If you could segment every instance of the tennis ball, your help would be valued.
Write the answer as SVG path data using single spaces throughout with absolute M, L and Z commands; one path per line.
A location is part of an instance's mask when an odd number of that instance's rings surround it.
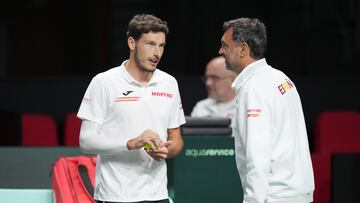
M 145 143 L 144 146 L 144 147 L 148 152 L 151 148 L 151 145 L 149 143 Z

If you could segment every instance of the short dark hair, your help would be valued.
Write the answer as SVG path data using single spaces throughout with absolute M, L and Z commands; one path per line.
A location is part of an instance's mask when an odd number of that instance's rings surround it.
M 243 42 L 247 43 L 251 50 L 250 56 L 255 59 L 259 59 L 264 57 L 266 51 L 267 45 L 267 37 L 266 28 L 263 22 L 258 19 L 254 18 L 253 19 L 249 18 L 240 18 L 224 22 L 223 26 L 224 32 L 231 27 L 233 28 L 232 38 L 235 43 L 239 43 Z
M 141 37 L 141 35 L 146 33 L 153 32 L 157 33 L 158 32 L 163 32 L 166 36 L 169 32 L 169 29 L 166 21 L 164 21 L 157 17 L 153 15 L 145 14 L 138 14 L 133 17 L 128 24 L 127 37 L 131 37 L 137 40 Z

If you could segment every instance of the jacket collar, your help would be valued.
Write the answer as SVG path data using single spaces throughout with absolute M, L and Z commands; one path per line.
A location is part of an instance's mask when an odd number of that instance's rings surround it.
M 252 63 L 245 67 L 242 71 L 236 78 L 232 84 L 231 87 L 236 91 L 238 91 L 243 85 L 247 80 L 250 77 L 254 74 L 259 70 L 266 68 L 268 65 L 265 58 L 260 59 Z

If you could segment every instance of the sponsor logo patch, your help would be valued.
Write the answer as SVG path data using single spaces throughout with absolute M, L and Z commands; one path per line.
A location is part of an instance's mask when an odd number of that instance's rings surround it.
M 173 94 L 172 93 L 162 92 L 152 92 L 151 95 L 153 96 L 160 97 L 173 98 Z
M 247 117 L 259 117 L 261 113 L 261 109 L 257 108 L 251 108 L 247 110 Z

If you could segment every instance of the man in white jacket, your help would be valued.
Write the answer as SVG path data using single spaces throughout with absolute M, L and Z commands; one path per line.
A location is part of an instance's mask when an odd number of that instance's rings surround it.
M 232 85 L 237 95 L 237 103 L 235 114 L 233 134 L 235 138 L 236 161 L 244 193 L 244 203 L 308 203 L 313 201 L 314 182 L 313 173 L 302 107 L 299 95 L 293 82 L 282 72 L 269 66 L 264 57 L 267 44 L 266 26 L 258 19 L 241 18 L 224 22 L 224 33 L 221 40 L 221 47 L 218 53 L 225 57 L 227 68 L 239 74 Z

